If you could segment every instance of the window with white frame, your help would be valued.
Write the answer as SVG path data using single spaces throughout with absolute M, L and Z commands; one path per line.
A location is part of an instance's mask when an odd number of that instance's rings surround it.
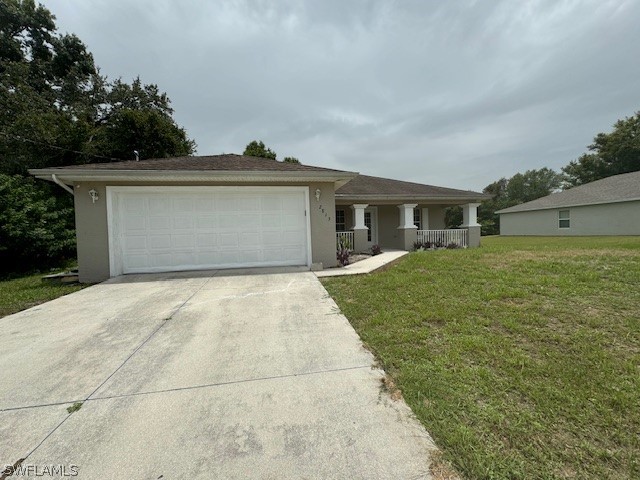
M 342 232 L 346 231 L 345 211 L 342 209 L 338 209 L 335 211 L 336 231 L 337 232 Z
M 562 229 L 566 228 L 570 228 L 570 210 L 559 210 L 558 213 L 558 227 Z
M 415 226 L 419 229 L 421 229 L 421 210 L 418 208 L 414 208 L 413 211 L 413 221 Z

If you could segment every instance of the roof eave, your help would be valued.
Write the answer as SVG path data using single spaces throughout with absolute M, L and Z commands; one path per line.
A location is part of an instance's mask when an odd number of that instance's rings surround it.
M 572 208 L 584 206 L 601 205 L 605 204 L 618 203 L 630 202 L 635 201 L 640 201 L 640 196 L 635 198 L 631 198 L 611 200 L 587 202 L 563 205 L 544 206 L 532 208 L 512 210 L 511 211 L 511 207 L 494 212 L 498 214 L 521 213 L 530 212 L 544 210 L 548 210 L 568 208 Z
M 349 201 L 374 201 L 379 200 L 383 201 L 402 200 L 438 202 L 480 202 L 492 198 L 491 195 L 484 194 L 470 195 L 436 195 L 394 194 L 360 194 L 336 194 L 335 196 L 336 200 Z
M 40 179 L 52 181 L 52 175 L 56 175 L 58 179 L 65 183 L 94 181 L 92 182 L 107 182 L 111 181 L 126 182 L 147 181 L 168 182 L 195 182 L 210 181 L 246 183 L 251 182 L 266 182 L 270 183 L 285 182 L 329 182 L 336 183 L 336 188 L 338 188 L 357 176 L 356 172 L 325 172 L 303 171 L 214 171 L 200 170 L 196 171 L 188 170 L 117 170 L 57 169 L 30 169 L 29 173 Z

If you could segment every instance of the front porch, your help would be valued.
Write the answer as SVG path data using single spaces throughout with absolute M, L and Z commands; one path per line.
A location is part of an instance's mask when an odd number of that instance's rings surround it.
M 444 210 L 452 204 L 421 204 L 417 203 L 389 204 L 340 204 L 336 202 L 336 245 L 343 241 L 355 252 L 370 251 L 375 244 L 384 249 L 412 250 L 417 242 L 428 245 L 444 246 L 455 244 L 460 247 L 477 247 L 480 243 L 480 227 L 477 221 L 477 208 L 480 203 L 468 203 L 463 205 L 463 225 L 456 229 L 446 229 Z

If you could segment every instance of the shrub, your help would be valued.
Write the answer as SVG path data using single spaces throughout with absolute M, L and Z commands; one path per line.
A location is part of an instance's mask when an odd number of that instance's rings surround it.
M 63 192 L 65 196 L 57 197 L 53 195 L 52 188 L 44 182 L 16 175 L 12 176 L 0 174 L 0 272 L 5 273 L 17 271 L 24 271 L 39 267 L 49 267 L 75 255 L 75 235 L 73 221 L 72 197 Z
M 343 267 L 349 264 L 350 246 L 349 242 L 345 239 L 341 238 L 339 242 L 338 241 L 337 256 L 338 264 Z
M 454 242 L 451 242 L 445 247 L 448 249 L 457 249 L 461 247 L 456 243 Z
M 381 247 L 380 246 L 376 244 L 371 247 L 372 256 L 374 256 L 378 255 L 382 253 Z
M 413 243 L 413 246 L 414 250 L 419 251 L 430 249 L 436 247 L 434 246 L 436 245 L 429 241 L 424 242 L 418 241 L 417 241 Z

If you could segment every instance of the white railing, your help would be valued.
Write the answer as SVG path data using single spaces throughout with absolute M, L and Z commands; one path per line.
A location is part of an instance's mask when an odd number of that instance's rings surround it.
M 354 250 L 354 233 L 351 231 L 344 231 L 342 232 L 336 232 L 336 247 L 339 248 L 342 239 L 343 244 L 346 244 L 349 250 Z
M 468 247 L 468 231 L 465 229 L 448 229 L 444 230 L 417 230 L 417 241 L 424 244 L 428 242 L 435 246 L 445 246 L 454 243 L 461 247 Z

